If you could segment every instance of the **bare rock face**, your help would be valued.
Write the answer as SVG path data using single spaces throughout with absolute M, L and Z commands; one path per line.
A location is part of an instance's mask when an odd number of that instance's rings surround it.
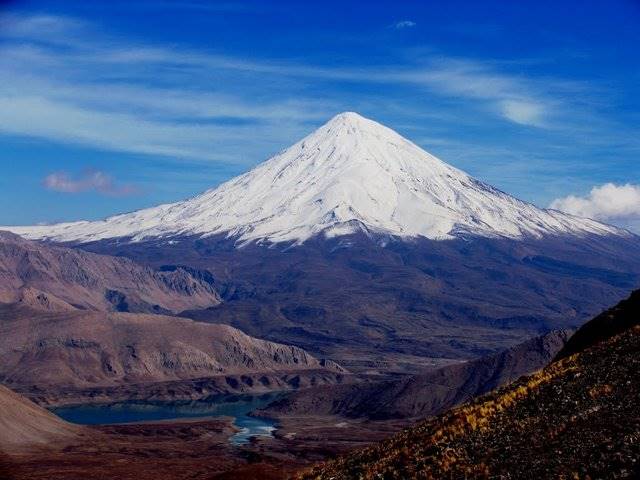
M 68 248 L 27 241 L 16 235 L 6 232 L 0 232 L 0 303 L 19 303 L 42 310 L 67 311 L 74 309 L 161 313 L 179 312 L 188 308 L 205 308 L 217 305 L 221 302 L 210 278 L 192 273 L 182 268 L 176 268 L 170 271 L 155 271 L 148 267 L 141 266 L 129 259 L 95 254 Z
M 24 287 L 20 289 L 19 294 L 18 303 L 27 306 L 40 310 L 51 311 L 70 311 L 75 310 L 77 308 L 52 294 L 46 293 L 35 288 L 31 287 Z
M 36 386 L 42 391 L 73 389 L 174 381 L 228 375 L 318 370 L 330 372 L 343 372 L 341 368 L 331 362 L 319 360 L 299 348 L 253 338 L 230 326 L 201 323 L 182 318 L 157 315 L 89 311 L 45 312 L 18 305 L 0 308 L 0 381 L 21 390 Z
M 62 420 L 43 408 L 38 406 L 29 400 L 5 387 L 0 384 L 0 453 L 12 453 L 25 450 L 40 445 L 48 445 L 63 438 L 71 438 L 77 435 L 82 428 L 68 423 Z

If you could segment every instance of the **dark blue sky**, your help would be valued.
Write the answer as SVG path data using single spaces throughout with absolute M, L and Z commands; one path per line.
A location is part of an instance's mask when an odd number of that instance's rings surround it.
M 99 217 L 192 196 L 240 173 L 299 139 L 340 111 L 353 110 L 388 125 L 442 159 L 510 193 L 543 206 L 553 205 L 633 228 L 640 225 L 640 1 L 493 2 L 489 1 L 408 2 L 162 1 L 50 2 L 2 2 L 0 9 L 0 193 L 0 224 L 24 224 Z

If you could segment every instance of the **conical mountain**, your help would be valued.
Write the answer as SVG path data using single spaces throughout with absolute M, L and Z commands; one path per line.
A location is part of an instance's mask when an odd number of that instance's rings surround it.
M 225 234 L 241 241 L 302 242 L 317 234 L 333 236 L 361 230 L 406 237 L 422 236 L 431 239 L 446 239 L 465 234 L 514 238 L 564 234 L 627 234 L 621 230 L 590 220 L 536 207 L 504 193 L 443 162 L 385 126 L 352 112 L 346 112 L 336 116 L 307 137 L 246 173 L 189 200 L 115 216 L 99 222 L 78 222 L 36 227 L 9 227 L 12 231 L 33 238 L 48 238 L 52 240 L 84 242 L 125 236 L 134 240 L 179 235 L 204 235 Z

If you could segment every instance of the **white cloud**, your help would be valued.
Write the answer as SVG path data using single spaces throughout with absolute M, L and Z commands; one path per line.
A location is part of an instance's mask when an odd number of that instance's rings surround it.
M 182 55 L 169 49 L 123 47 L 119 44 L 104 44 L 89 38 L 62 49 L 45 45 L 38 41 L 31 42 L 30 28 L 22 26 L 14 31 L 24 33 L 24 42 L 0 44 L 0 132 L 13 135 L 23 135 L 116 151 L 166 156 L 175 158 L 228 163 L 251 163 L 276 150 L 306 131 L 303 122 L 323 120 L 335 111 L 330 101 L 300 97 L 258 98 L 251 102 L 242 95 L 217 90 L 220 84 L 230 84 L 220 70 L 227 68 L 252 68 L 213 56 L 194 54 Z M 215 75 L 222 76 L 222 82 L 208 79 Z M 47 24 L 43 19 L 24 24 Z
M 588 195 L 583 197 L 572 195 L 554 200 L 549 206 L 552 208 L 576 215 L 606 221 L 610 221 L 628 227 L 640 226 L 640 185 L 629 184 L 619 185 L 607 183 L 600 186 L 593 187 Z
M 395 22 L 392 26 L 392 27 L 396 29 L 401 29 L 410 28 L 416 26 L 416 23 L 410 20 L 403 20 Z
M 78 193 L 82 192 L 93 191 L 110 196 L 125 196 L 134 194 L 138 191 L 133 185 L 116 183 L 112 177 L 103 171 L 86 171 L 81 177 L 73 178 L 65 172 L 57 172 L 47 175 L 43 180 L 43 184 L 47 189 L 60 192 L 71 193 Z
M 223 127 L 212 125 L 187 125 L 169 121 L 149 121 L 131 114 L 106 112 L 38 97 L 26 97 L 16 98 L 0 96 L 0 103 L 4 106 L 0 111 L 0 130 L 12 134 L 27 134 L 37 137 L 117 151 L 223 161 L 232 160 L 213 148 L 217 143 L 215 139 L 222 139 L 222 143 L 242 140 L 243 134 L 240 129 Z

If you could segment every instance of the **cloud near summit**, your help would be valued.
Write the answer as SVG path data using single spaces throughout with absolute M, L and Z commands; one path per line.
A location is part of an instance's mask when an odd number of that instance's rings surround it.
M 576 215 L 604 221 L 613 221 L 640 232 L 640 185 L 629 184 L 617 185 L 611 182 L 592 188 L 588 195 L 582 197 L 572 195 L 554 200 L 549 207 Z

